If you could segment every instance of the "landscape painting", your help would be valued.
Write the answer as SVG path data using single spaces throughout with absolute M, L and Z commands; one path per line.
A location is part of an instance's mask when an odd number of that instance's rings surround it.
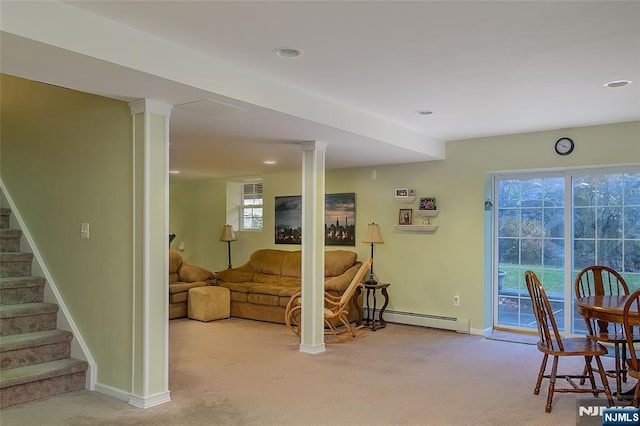
M 325 194 L 325 218 L 324 223 L 325 245 L 334 245 L 355 246 L 355 231 L 356 227 L 355 208 L 355 193 Z M 281 196 L 275 198 L 275 244 L 301 244 L 302 233 L 302 196 Z

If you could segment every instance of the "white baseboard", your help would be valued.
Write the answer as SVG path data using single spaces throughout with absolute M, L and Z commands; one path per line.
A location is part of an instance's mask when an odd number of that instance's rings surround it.
M 488 327 L 490 328 L 480 329 L 471 328 L 470 333 L 470 334 L 483 336 L 486 337 L 490 335 L 493 331 L 493 329 L 492 327 Z
M 311 354 L 315 354 L 322 353 L 326 351 L 326 346 L 323 342 L 323 344 L 317 345 L 310 345 L 300 344 L 300 348 L 299 351 L 305 353 Z
M 129 397 L 129 404 L 139 408 L 143 408 L 145 409 L 171 401 L 170 395 L 170 391 L 166 391 L 152 396 L 147 397 L 143 397 L 131 394 Z
M 117 399 L 124 401 L 129 401 L 130 393 L 110 386 L 99 383 L 95 383 L 95 391 Z

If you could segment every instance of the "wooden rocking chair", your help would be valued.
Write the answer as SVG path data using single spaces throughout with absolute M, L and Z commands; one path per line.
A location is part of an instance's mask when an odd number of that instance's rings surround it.
M 341 296 L 334 296 L 325 291 L 325 305 L 324 311 L 325 337 L 333 338 L 324 343 L 339 343 L 346 342 L 365 335 L 365 332 L 357 333 L 362 326 L 353 326 L 349 323 L 348 316 L 349 302 L 353 297 L 358 287 L 364 288 L 363 280 L 372 262 L 371 258 L 367 262 L 362 265 L 347 288 Z M 301 299 L 302 291 L 300 290 L 292 295 L 287 305 L 285 312 L 285 322 L 295 335 L 300 336 L 301 332 L 301 314 L 302 306 Z

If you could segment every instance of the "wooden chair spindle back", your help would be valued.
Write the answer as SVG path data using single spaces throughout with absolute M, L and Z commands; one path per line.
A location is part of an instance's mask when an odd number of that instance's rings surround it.
M 625 304 L 623 311 L 623 325 L 625 334 L 627 341 L 627 346 L 629 349 L 629 357 L 627 359 L 630 369 L 638 371 L 640 366 L 637 356 L 633 340 L 633 336 L 638 336 L 637 329 L 634 334 L 634 328 L 640 328 L 636 325 L 632 324 L 629 319 L 630 311 L 640 312 L 640 289 L 633 292 Z
M 561 336 L 558 330 L 555 318 L 545 291 L 540 281 L 534 272 L 529 270 L 525 274 L 526 285 L 530 295 L 532 303 L 532 308 L 536 319 L 540 344 L 547 348 L 564 351 L 564 347 Z

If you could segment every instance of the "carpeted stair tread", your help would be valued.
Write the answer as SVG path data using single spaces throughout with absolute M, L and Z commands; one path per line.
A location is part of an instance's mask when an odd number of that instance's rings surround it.
M 18 229 L 0 229 L 0 238 L 5 237 L 11 237 L 15 238 L 17 237 L 21 237 L 22 233 L 22 231 Z
M 27 348 L 62 342 L 71 341 L 73 337 L 72 333 L 70 331 L 56 329 L 58 330 L 50 330 L 14 335 L 0 337 L 0 352 L 7 352 Z
M 0 319 L 4 319 L 25 316 L 37 315 L 41 314 L 54 313 L 58 311 L 58 304 L 44 302 L 42 303 L 32 303 L 13 305 L 6 305 L 0 306 Z
M 46 283 L 44 277 L 26 276 L 28 277 L 4 277 L 0 278 L 0 289 L 18 288 L 31 287 L 37 287 L 42 286 Z
M 0 259 L 4 262 L 29 261 L 33 261 L 33 253 L 25 252 L 0 252 Z
M 23 367 L 2 371 L 0 373 L 0 389 L 3 389 L 37 381 L 66 375 L 86 371 L 88 367 L 88 362 L 76 359 L 69 358 L 67 359 L 59 360 Z

